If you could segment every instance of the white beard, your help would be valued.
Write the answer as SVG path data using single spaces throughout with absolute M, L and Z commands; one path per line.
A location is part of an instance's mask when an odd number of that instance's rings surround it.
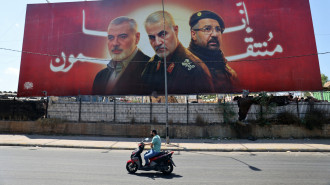
M 126 59 L 132 54 L 136 47 L 137 46 L 133 44 L 129 49 L 125 50 L 123 50 L 123 52 L 119 54 L 115 54 L 110 52 L 110 57 L 111 55 L 112 60 L 117 61 L 122 61 Z

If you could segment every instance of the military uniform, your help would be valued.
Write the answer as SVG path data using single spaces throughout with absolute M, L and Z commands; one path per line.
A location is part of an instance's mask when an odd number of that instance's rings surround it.
M 198 58 L 185 48 L 184 48 L 180 42 L 176 50 L 172 54 L 172 56 L 166 61 L 167 65 L 166 68 L 167 74 L 167 88 L 169 94 L 185 94 L 210 93 L 214 91 L 212 82 L 211 75 L 206 65 Z M 156 55 L 150 59 L 145 69 L 142 74 L 142 78 L 144 82 L 148 85 L 149 93 L 155 92 L 155 91 L 159 94 L 164 94 L 165 85 L 164 64 L 160 57 Z
M 111 76 L 115 72 L 115 68 L 110 66 L 111 60 L 105 69 L 101 70 L 96 76 L 94 80 L 93 87 L 93 95 L 105 95 L 109 94 L 116 95 L 142 95 L 146 94 L 146 88 L 144 84 L 141 79 L 141 74 L 143 71 L 147 62 L 151 58 L 139 50 L 138 50 L 136 54 L 133 58 L 129 63 L 123 72 L 118 78 L 118 79 L 109 92 L 107 89 L 108 82 Z
M 209 70 L 211 74 L 215 92 L 218 93 L 223 93 L 238 92 L 240 91 L 239 87 L 239 83 L 236 72 L 228 65 L 226 59 L 225 59 L 221 50 L 216 51 L 212 51 L 202 47 L 198 46 L 192 42 L 191 42 L 189 47 L 188 49 L 205 63 Z

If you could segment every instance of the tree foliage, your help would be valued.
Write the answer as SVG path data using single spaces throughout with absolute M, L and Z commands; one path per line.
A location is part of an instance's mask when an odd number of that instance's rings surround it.
M 328 76 L 327 76 L 323 74 L 321 74 L 322 86 L 328 81 Z

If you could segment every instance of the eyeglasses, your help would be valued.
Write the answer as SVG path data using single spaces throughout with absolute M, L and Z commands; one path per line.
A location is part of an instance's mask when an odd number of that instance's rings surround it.
M 221 33 L 221 31 L 222 31 L 220 26 L 213 27 L 211 26 L 205 26 L 205 27 L 197 29 L 193 29 L 193 31 L 201 31 L 205 34 L 211 34 L 213 31 L 214 29 L 216 33 Z

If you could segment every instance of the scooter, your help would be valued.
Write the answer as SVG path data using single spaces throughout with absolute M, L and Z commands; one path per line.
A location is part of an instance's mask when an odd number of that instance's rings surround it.
M 164 174 L 171 174 L 173 170 L 173 166 L 176 166 L 173 161 L 172 159 L 173 151 L 164 151 L 160 152 L 157 156 L 150 158 L 150 164 L 147 166 L 143 166 L 142 163 L 141 153 L 143 152 L 145 146 L 144 142 L 149 140 L 150 139 L 146 138 L 139 143 L 137 148 L 133 151 L 131 155 L 131 159 L 127 161 L 126 168 L 128 172 L 132 174 L 136 172 L 138 170 L 149 171 L 153 170 L 157 171 L 161 171 Z

